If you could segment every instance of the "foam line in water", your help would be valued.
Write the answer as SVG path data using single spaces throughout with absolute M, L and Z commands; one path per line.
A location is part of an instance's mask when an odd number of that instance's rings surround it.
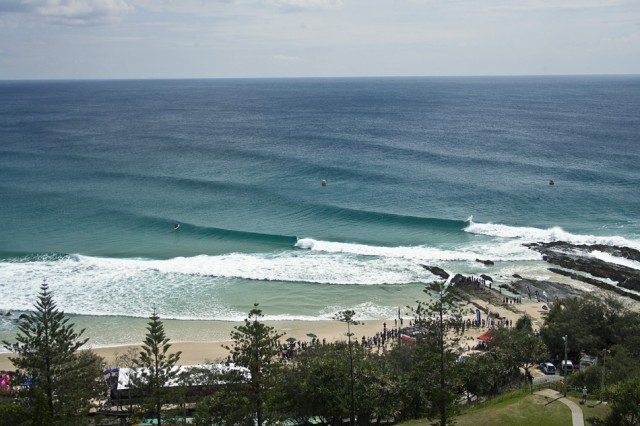
M 323 254 L 311 253 L 282 252 L 275 254 L 251 254 L 235 253 L 217 256 L 202 255 L 191 257 L 181 257 L 165 260 L 99 258 L 78 255 L 78 261 L 74 265 L 70 259 L 59 264 L 65 271 L 73 273 L 83 271 L 82 276 L 105 274 L 103 279 L 126 278 L 133 276 L 158 274 L 167 275 L 190 275 L 230 279 L 234 278 L 263 281 L 303 282 L 333 284 L 398 284 L 416 282 L 417 263 L 401 258 L 366 258 L 337 253 L 327 253 Z
M 467 233 L 503 238 L 519 239 L 522 243 L 539 242 L 548 242 L 563 241 L 574 244 L 584 244 L 588 245 L 599 244 L 615 246 L 621 246 L 640 249 L 640 242 L 632 241 L 620 236 L 601 236 L 573 234 L 564 230 L 560 227 L 552 227 L 547 229 L 543 229 L 531 227 L 519 227 L 500 224 L 484 223 L 475 223 L 470 221 L 469 225 L 463 229 Z
M 456 252 L 422 247 L 412 248 L 391 248 L 323 242 L 315 242 L 329 251 L 292 249 L 274 253 L 235 253 L 213 256 L 178 257 L 164 260 L 133 258 L 107 258 L 78 255 L 51 254 L 0 261 L 0 290 L 3 296 L 1 308 L 13 310 L 30 310 L 41 281 L 46 278 L 51 284 L 60 307 L 69 313 L 96 315 L 146 316 L 152 303 L 172 318 L 237 320 L 244 314 L 234 311 L 228 301 L 236 291 L 233 286 L 248 282 L 272 282 L 291 283 L 295 285 L 316 284 L 347 285 L 398 285 L 429 282 L 435 278 L 418 265 L 428 259 L 438 264 L 445 259 L 470 260 L 478 256 L 476 252 Z M 518 249 L 524 248 L 513 244 Z
M 345 253 L 364 256 L 378 256 L 386 258 L 400 258 L 423 262 L 428 261 L 434 262 L 445 261 L 473 261 L 480 257 L 486 258 L 488 256 L 495 261 L 510 261 L 539 260 L 540 256 L 523 246 L 518 242 L 506 242 L 474 243 L 455 249 L 443 249 L 434 247 L 422 246 L 385 247 L 351 243 L 345 243 L 326 241 L 321 241 L 310 238 L 301 238 L 295 244 L 296 248 L 319 252 L 332 253 Z

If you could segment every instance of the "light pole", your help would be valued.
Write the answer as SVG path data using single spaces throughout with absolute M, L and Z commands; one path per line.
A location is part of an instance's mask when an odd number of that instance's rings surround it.
M 567 380 L 568 382 L 567 375 L 567 355 L 568 339 L 568 335 L 564 335 L 566 336 L 563 336 L 564 344 L 564 363 L 563 367 L 564 371 L 564 397 L 568 396 L 567 395 Z

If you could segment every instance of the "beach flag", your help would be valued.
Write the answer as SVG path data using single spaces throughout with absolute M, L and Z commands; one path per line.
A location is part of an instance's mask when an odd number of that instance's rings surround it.
M 476 309 L 476 320 L 479 324 L 481 320 L 481 313 L 479 309 L 477 307 Z

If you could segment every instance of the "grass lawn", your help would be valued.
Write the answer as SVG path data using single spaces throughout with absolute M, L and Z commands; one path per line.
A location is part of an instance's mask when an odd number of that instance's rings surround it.
M 595 400 L 588 399 L 586 404 L 582 405 L 580 404 L 581 396 L 577 393 L 572 394 L 568 394 L 567 398 L 579 405 L 583 412 L 584 421 L 586 426 L 598 426 L 604 424 L 604 421 L 611 411 L 609 405 L 605 403 L 606 404 L 599 403 Z
M 457 426 L 486 426 L 507 425 L 530 426 L 562 426 L 571 425 L 571 412 L 569 408 L 559 401 L 546 405 L 547 401 L 543 396 L 534 395 L 521 391 L 514 391 L 463 411 L 455 420 Z M 427 425 L 433 423 L 424 420 L 406 423 L 403 425 Z

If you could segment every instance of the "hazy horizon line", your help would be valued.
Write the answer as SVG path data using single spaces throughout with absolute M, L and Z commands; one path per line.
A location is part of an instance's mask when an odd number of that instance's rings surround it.
M 55 82 L 88 81 L 169 81 L 192 80 L 304 80 L 359 79 L 400 79 L 433 78 L 517 78 L 537 78 L 570 77 L 639 77 L 640 73 L 586 73 L 582 74 L 504 74 L 468 75 L 463 74 L 457 75 L 373 75 L 369 76 L 365 75 L 357 76 L 309 76 L 249 77 L 244 76 L 234 77 L 125 77 L 103 78 L 42 78 L 6 79 L 0 78 L 0 82 Z

